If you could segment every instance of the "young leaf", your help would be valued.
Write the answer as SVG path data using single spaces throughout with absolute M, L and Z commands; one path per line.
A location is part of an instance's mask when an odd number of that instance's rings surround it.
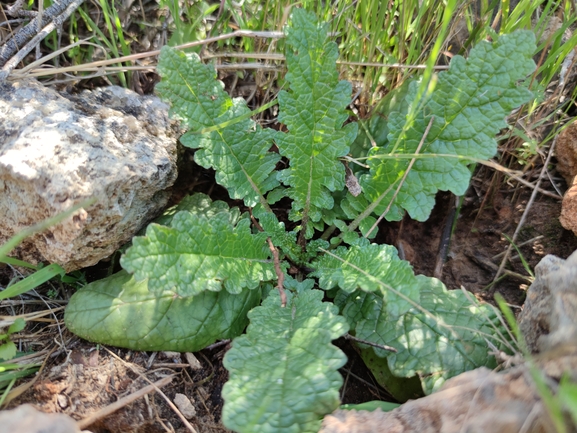
M 319 248 L 326 248 L 329 246 L 328 242 L 321 239 L 312 240 L 307 243 L 305 250 L 298 246 L 296 240 L 296 231 L 287 231 L 283 222 L 279 222 L 275 214 L 266 211 L 258 205 L 253 211 L 253 215 L 257 218 L 267 236 L 270 237 L 274 245 L 280 249 L 291 261 L 300 266 L 306 265 L 312 258 L 317 256 Z
M 348 153 L 350 145 L 356 137 L 357 127 L 354 123 L 342 127 L 348 116 L 345 110 L 350 101 L 351 93 L 351 83 L 344 81 L 340 81 L 336 65 L 338 54 L 337 45 L 327 39 L 327 25 L 318 25 L 315 16 L 297 8 L 293 13 L 291 26 L 287 29 L 286 52 L 288 71 L 286 79 L 290 84 L 290 91 L 280 91 L 279 96 L 279 121 L 287 126 L 289 133 L 280 132 L 275 136 L 280 154 L 288 158 L 290 162 L 289 168 L 280 173 L 282 182 L 290 186 L 286 194 L 293 199 L 293 220 L 303 219 L 303 226 L 306 226 L 309 218 L 313 221 L 320 221 L 322 209 L 332 209 L 334 202 L 330 193 L 344 188 L 345 170 L 339 159 Z
M 122 271 L 109 277 L 89 284 L 75 293 L 70 300 L 65 313 L 65 322 L 68 329 L 77 335 L 88 340 L 141 351 L 157 351 L 162 350 L 184 352 L 200 350 L 220 339 L 233 338 L 241 334 L 248 322 L 247 312 L 260 302 L 260 290 L 252 290 L 244 289 L 239 295 L 232 295 L 225 291 L 216 292 L 204 292 L 195 296 L 176 296 L 170 290 L 152 294 L 148 289 L 146 280 L 138 282 L 128 272 Z
M 224 365 L 230 373 L 230 379 L 224 386 L 222 394 L 225 401 L 223 409 L 223 421 L 226 427 L 239 432 L 269 432 L 273 433 L 294 432 L 318 432 L 322 416 L 331 412 L 339 406 L 339 389 L 342 384 L 342 379 L 337 370 L 346 363 L 346 356 L 330 342 L 347 332 L 348 326 L 343 318 L 337 315 L 337 309 L 334 305 L 322 302 L 323 292 L 315 290 L 307 290 L 296 295 L 287 291 L 288 303 L 285 308 L 280 307 L 279 293 L 274 292 L 264 301 L 262 306 L 254 309 L 249 313 L 250 323 L 246 334 L 234 340 L 232 347 L 225 356 Z
M 535 35 L 530 31 L 519 31 L 500 37 L 495 43 L 482 42 L 472 49 L 468 60 L 456 55 L 451 61 L 449 71 L 438 74 L 438 81 L 430 97 L 418 111 L 411 125 L 406 126 L 407 118 L 406 111 L 395 109 L 390 113 L 388 125 L 389 132 L 388 145 L 371 149 L 369 156 L 370 174 L 362 176 L 360 181 L 367 199 L 371 202 L 380 202 L 374 211 L 378 214 L 383 212 L 391 200 L 412 159 L 416 159 L 386 217 L 390 220 L 399 220 L 402 216 L 402 209 L 406 209 L 414 220 L 425 221 L 433 208 L 435 195 L 438 190 L 449 190 L 458 195 L 462 195 L 468 186 L 471 174 L 467 164 L 476 159 L 488 159 L 496 153 L 497 144 L 494 138 L 498 131 L 506 126 L 504 119 L 513 109 L 530 100 L 533 94 L 522 85 L 516 84 L 534 70 L 535 65 L 531 57 L 535 51 Z M 411 83 L 406 101 L 409 105 L 422 103 L 414 100 L 419 83 Z M 423 144 L 418 152 L 420 142 L 424 138 Z M 430 123 L 430 130 L 425 134 Z
M 296 242 L 296 232 L 292 231 L 287 231 L 284 223 L 279 221 L 275 214 L 267 211 L 260 206 L 258 206 L 253 209 L 253 217 L 257 218 L 261 226 L 268 237 L 270 237 L 274 245 L 281 248 L 282 252 L 294 262 L 299 262 L 302 250 L 298 246 Z
M 311 264 L 315 270 L 311 275 L 319 278 L 319 286 L 326 291 L 336 287 L 350 293 L 359 288 L 369 292 L 378 291 L 385 303 L 387 312 L 396 318 L 411 308 L 410 299 L 418 303 L 419 295 L 419 284 L 409 263 L 399 259 L 397 251 L 393 246 L 385 245 L 370 244 L 367 239 L 356 239 L 350 247 L 339 247 L 331 254 L 326 254 Z
M 496 342 L 496 332 L 489 322 L 495 319 L 494 309 L 477 304 L 458 290 L 448 291 L 440 281 L 423 276 L 417 276 L 420 288 L 419 308 L 413 308 L 401 316 L 396 317 L 389 314 L 382 298 L 378 294 L 357 292 L 351 295 L 343 311 L 343 315 L 349 319 L 350 323 L 356 323 L 355 334 L 358 338 L 382 345 L 388 345 L 397 349 L 397 353 L 388 352 L 377 348 L 373 348 L 377 355 L 387 357 L 390 370 L 396 377 L 411 377 L 417 374 L 421 379 L 423 390 L 428 394 L 438 389 L 446 380 L 463 372 L 482 366 L 494 367 L 494 358 L 486 356 L 490 350 L 487 344 L 487 339 L 499 347 L 500 343 Z
M 180 119 L 192 130 L 180 138 L 183 145 L 193 148 L 202 148 L 194 154 L 196 162 L 206 168 L 211 167 L 216 170 L 216 181 L 226 187 L 232 199 L 244 199 L 246 206 L 254 206 L 257 202 L 265 203 L 264 194 L 279 184 L 274 171 L 276 164 L 280 158 L 278 154 L 270 152 L 274 131 L 268 129 L 264 130 L 249 118 L 250 111 L 242 98 L 232 100 L 223 90 L 223 83 L 216 80 L 216 72 L 212 66 L 204 65 L 196 54 L 186 54 L 165 46 L 161 52 L 158 68 L 163 80 L 157 87 L 160 94 L 172 103 L 171 115 Z
M 22 331 L 24 329 L 26 325 L 26 321 L 22 318 L 17 318 L 9 327 L 7 332 L 9 335 L 18 332 Z
M 269 258 L 270 252 L 266 244 L 266 233 L 251 234 L 249 218 L 242 218 L 235 225 L 233 213 L 225 211 L 218 212 L 211 216 L 181 211 L 174 215 L 170 227 L 153 224 L 148 226 L 145 237 L 135 237 L 133 243 L 121 260 L 123 268 L 134 274 L 137 280 L 149 279 L 148 286 L 151 291 L 159 293 L 169 290 L 181 296 L 197 295 L 206 290 L 217 291 L 224 289 L 233 294 L 240 293 L 244 287 L 253 289 L 259 286 L 260 282 L 275 278 L 274 265 Z
M 17 350 L 15 343 L 9 340 L 0 344 L 0 360 L 4 360 L 7 361 L 12 359 L 16 356 Z

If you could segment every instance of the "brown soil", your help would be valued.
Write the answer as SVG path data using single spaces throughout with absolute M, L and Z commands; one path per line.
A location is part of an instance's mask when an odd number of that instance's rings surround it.
M 172 403 L 177 392 L 186 395 L 196 410 L 196 416 L 191 421 L 198 432 L 221 432 L 227 430 L 219 423 L 222 403 L 219 393 L 227 379 L 227 373 L 222 366 L 223 349 L 205 350 L 197 354 L 201 369 L 192 369 L 182 354 L 133 352 L 125 349 L 107 348 L 80 340 L 76 337 L 68 335 L 67 352 L 47 360 L 46 366 L 31 388 L 9 406 L 13 407 L 23 403 L 30 403 L 43 412 L 68 414 L 76 420 L 80 420 L 152 383 L 168 376 L 174 376 L 171 383 L 160 389 Z M 135 432 L 150 433 L 170 431 L 187 431 L 183 423 L 159 393 L 153 392 L 88 426 L 91 432 L 98 433 Z

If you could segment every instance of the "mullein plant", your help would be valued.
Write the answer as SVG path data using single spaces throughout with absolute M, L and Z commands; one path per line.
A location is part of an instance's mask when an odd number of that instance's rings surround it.
M 145 236 L 136 237 L 120 261 L 124 271 L 88 285 L 73 296 L 66 310 L 65 322 L 71 331 L 88 340 L 138 350 L 198 351 L 221 339 L 234 339 L 223 361 L 231 376 L 223 389 L 225 426 L 239 432 L 317 432 L 323 416 L 339 406 L 340 372 L 347 356 L 330 342 L 348 333 L 360 341 L 359 348 L 381 362 L 368 363 L 369 368 L 386 368 L 389 378 L 414 378 L 425 393 L 436 391 L 446 379 L 479 366 L 495 366 L 490 347 L 506 348 L 509 343 L 497 311 L 460 291 L 449 291 L 439 280 L 415 274 L 410 264 L 400 259 L 394 246 L 372 243 L 379 219 L 400 220 L 406 211 L 413 219 L 427 220 L 439 189 L 463 195 L 471 178 L 470 164 L 496 155 L 496 137 L 510 111 L 533 98 L 523 81 L 534 69 L 535 43 L 533 33 L 522 30 L 476 46 L 467 59 L 455 55 L 448 71 L 434 75 L 430 83 L 410 82 L 381 105 L 386 114 L 367 123 L 373 145 L 363 146 L 369 138 L 350 119 L 351 84 L 340 80 L 337 68 L 338 46 L 327 37 L 327 26 L 318 23 L 313 15 L 296 8 L 286 32 L 287 89 L 278 94 L 280 131 L 263 128 L 253 121 L 245 100 L 229 98 L 213 67 L 203 64 L 197 56 L 166 47 L 161 51 L 159 94 L 171 104 L 171 114 L 189 130 L 181 139 L 183 145 L 196 149 L 195 162 L 216 172 L 216 181 L 227 189 L 231 199 L 243 200 L 245 212 L 202 194 L 193 194 L 148 227 Z M 291 206 L 287 217 L 294 229 L 289 231 L 270 206 L 282 199 Z M 282 171 L 277 168 L 282 157 L 289 163 Z M 348 168 L 362 159 L 360 168 Z

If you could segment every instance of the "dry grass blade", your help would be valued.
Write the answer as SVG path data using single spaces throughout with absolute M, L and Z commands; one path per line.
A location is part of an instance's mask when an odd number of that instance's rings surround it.
M 38 312 L 34 312 L 18 315 L 0 316 L 0 328 L 10 326 L 16 319 L 21 318 L 27 322 L 34 321 L 46 321 L 53 322 L 53 319 L 41 319 L 45 316 L 54 314 L 56 312 L 64 310 L 65 307 L 58 307 Z
M 41 74 L 36 70 L 29 71 L 25 73 L 18 70 L 13 70 L 10 76 L 14 81 L 29 76 L 52 75 L 89 70 L 98 70 L 103 67 L 125 62 L 129 62 L 144 58 L 158 56 L 161 50 L 154 50 L 110 59 L 92 62 L 81 65 L 71 66 L 47 70 L 43 69 Z M 268 31 L 253 31 L 239 30 L 231 33 L 175 46 L 176 49 L 184 49 L 216 42 L 227 39 L 241 37 L 268 38 L 273 39 L 284 38 L 284 32 Z M 147 69 L 152 68 L 148 65 Z
M 51 354 L 56 351 L 57 347 L 54 347 L 49 351 L 46 350 L 33 355 L 45 356 L 40 368 L 36 374 L 33 379 L 14 388 L 10 391 L 4 400 L 3 404 L 6 405 L 10 402 L 15 399 L 21 395 L 26 391 L 32 387 L 41 376 L 43 371 L 46 366 Z M 26 360 L 29 361 L 30 359 Z
M 529 211 L 537 195 L 538 190 L 542 181 L 545 177 L 546 172 L 555 148 L 557 137 L 555 137 L 547 155 L 547 157 L 544 163 L 535 187 L 520 220 L 508 246 L 504 256 L 492 282 L 496 282 L 503 272 L 510 255 L 513 245 L 525 222 L 529 213 Z

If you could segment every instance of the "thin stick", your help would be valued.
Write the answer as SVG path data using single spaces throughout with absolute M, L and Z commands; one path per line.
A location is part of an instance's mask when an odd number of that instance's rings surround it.
M 62 14 L 73 0 L 63 0 L 56 2 L 44 11 L 40 26 L 37 20 L 32 20 L 9 39 L 4 45 L 0 47 L 0 66 L 3 66 L 13 55 L 19 51 L 20 47 L 36 35 L 40 27 L 48 25 L 54 18 Z M 21 8 L 21 2 L 16 2 L 13 7 Z M 7 12 L 11 15 L 12 8 Z
M 544 238 L 544 235 L 539 235 L 535 237 L 528 240 L 517 245 L 519 248 L 523 246 L 527 245 L 543 238 Z M 492 257 L 491 260 L 495 260 L 501 257 L 506 253 L 504 251 Z M 513 260 L 520 257 L 517 254 L 509 259 Z
M 442 277 L 444 264 L 446 259 L 450 243 L 453 226 L 455 222 L 455 217 L 458 207 L 459 207 L 460 197 L 453 194 L 451 196 L 453 202 L 449 211 L 446 217 L 445 225 L 442 233 L 437 256 L 436 263 L 433 274 L 434 278 L 441 279 Z
M 102 67 L 125 62 L 129 62 L 143 58 L 157 56 L 161 50 L 155 50 L 147 52 L 134 54 L 117 58 L 88 63 L 81 65 L 50 69 L 51 70 L 33 69 L 27 76 L 33 77 L 38 76 L 62 74 L 67 72 L 90 71 L 100 71 Z M 239 30 L 228 34 L 175 46 L 176 49 L 184 49 L 196 46 L 236 37 L 259 37 L 275 39 L 279 39 L 284 37 L 284 32 L 265 32 L 267 31 L 256 32 L 244 30 Z M 204 58 L 229 57 L 248 58 L 257 58 L 280 61 L 285 60 L 283 55 L 275 53 L 230 53 L 228 54 L 209 54 L 202 57 Z M 377 63 L 337 61 L 337 64 L 349 66 L 360 66 L 390 68 L 421 69 L 425 69 L 426 65 L 410 65 Z M 259 63 L 249 63 L 245 64 L 215 65 L 216 69 L 226 70 L 243 69 L 265 69 L 274 71 L 279 70 L 279 66 Z M 155 69 L 155 66 L 151 65 L 146 67 L 138 67 L 138 69 L 146 70 Z M 14 74 L 14 78 L 21 78 L 21 69 Z M 437 66 L 433 68 L 441 70 L 449 68 L 447 66 Z M 116 67 L 120 70 L 131 70 L 130 66 L 124 67 Z
M 74 68 L 74 72 L 96 72 L 89 76 L 70 76 L 70 80 L 86 79 L 108 75 L 115 74 L 120 71 L 141 71 L 152 72 L 156 71 L 156 66 L 152 65 L 146 66 L 136 65 L 97 67 L 84 67 L 84 65 L 80 65 L 76 67 L 56 68 L 47 68 L 49 67 L 31 69 L 29 73 L 23 73 L 19 69 L 10 75 L 13 80 L 25 78 L 40 77 L 62 74 L 67 74 L 67 72 L 62 72 L 62 69 L 67 69 Z M 215 69 L 220 70 L 257 70 L 280 71 L 285 69 L 274 65 L 268 65 L 257 62 L 252 63 L 244 63 L 224 65 L 214 65 Z
M 286 294 L 284 288 L 284 274 L 280 266 L 280 259 L 278 251 L 275 247 L 270 238 L 271 237 L 267 237 L 267 242 L 271 251 L 273 255 L 273 261 L 276 275 L 278 281 L 276 286 L 279 292 L 281 303 L 282 308 L 286 307 L 287 299 Z M 264 232 L 263 228 L 252 214 L 251 210 L 250 215 L 253 222 L 259 231 Z
M 122 398 L 115 402 L 104 407 L 85 418 L 77 422 L 78 427 L 81 431 L 95 422 L 115 412 L 147 394 L 152 392 L 171 383 L 175 375 L 172 375 L 157 381 L 129 395 Z
M 553 141 L 546 159 L 537 181 L 535 189 L 533 189 L 530 199 L 526 207 L 508 246 L 502 261 L 493 280 L 494 283 L 503 272 L 510 255 L 514 243 L 524 224 L 530 209 L 537 195 L 538 190 L 547 170 L 547 167 L 554 152 L 554 150 L 558 136 L 556 136 Z
M 231 342 L 231 340 L 230 339 L 226 339 L 218 342 L 214 343 L 210 345 L 205 348 L 207 350 L 212 350 L 216 348 L 227 344 Z
M 478 255 L 474 254 L 466 255 L 471 258 L 476 262 L 487 269 L 489 271 L 498 271 L 499 267 L 488 259 L 483 258 Z M 529 284 L 533 283 L 534 279 L 528 276 L 523 275 L 506 269 L 503 269 L 501 273 L 511 277 L 519 279 Z M 495 282 L 491 283 L 494 284 Z
M 380 394 L 380 391 L 379 387 L 378 387 L 355 374 L 349 369 L 345 368 L 343 368 L 343 372 L 344 371 L 349 375 L 353 377 L 361 382 L 374 389 Z
M 282 308 L 286 307 L 287 301 L 286 294 L 284 288 L 284 274 L 280 266 L 280 260 L 278 251 L 275 247 L 270 238 L 271 237 L 267 237 L 267 241 L 270 249 L 273 255 L 273 260 L 274 266 L 278 281 L 276 286 L 279 292 L 280 297 L 281 301 L 281 306 Z
M 425 69 L 428 65 L 406 65 L 397 63 L 389 64 L 383 63 L 361 62 L 357 62 L 337 61 L 337 64 L 343 65 L 354 66 L 364 66 L 375 67 L 388 68 L 411 69 Z M 445 70 L 449 69 L 449 66 L 438 65 L 440 66 L 433 66 L 433 70 Z
M 73 0 L 67 8 L 59 15 L 53 18 L 53 21 L 47 25 L 23 47 L 8 61 L 4 65 L 0 74 L 0 82 L 4 80 L 17 65 L 30 52 L 50 33 L 65 21 L 85 0 Z M 36 24 L 35 20 L 33 23 Z
M 272 60 L 285 61 L 285 57 L 283 54 L 277 53 L 256 52 L 252 53 L 237 53 L 231 52 L 229 53 L 211 53 L 203 54 L 203 59 L 220 58 L 238 58 L 247 59 L 245 58 L 268 60 Z
M 18 386 L 10 390 L 3 402 L 6 405 L 11 401 L 23 394 L 27 390 L 32 387 L 41 376 L 41 374 L 46 366 L 49 358 L 56 349 L 54 346 L 50 351 L 45 357 L 43 361 L 41 366 L 36 374 L 33 379 Z M 45 354 L 45 351 L 41 352 Z
M 38 13 L 36 18 L 37 24 L 37 30 L 38 34 L 41 30 L 42 26 L 42 21 L 44 9 L 44 2 L 39 0 L 38 5 Z M 36 44 L 36 59 L 38 59 L 41 57 L 41 53 L 40 44 Z
M 226 53 L 221 53 L 207 54 L 203 55 L 203 58 L 253 58 L 273 60 L 281 61 L 285 61 L 285 55 L 278 53 L 264 53 L 260 52 L 250 53 L 240 53 L 228 52 Z M 364 62 L 357 62 L 341 61 L 337 60 L 337 64 L 349 66 L 360 66 L 384 68 L 415 69 L 425 69 L 427 65 L 420 64 L 408 65 L 397 63 L 386 63 Z M 446 70 L 450 67 L 441 65 L 439 66 L 434 66 L 434 70 Z
M 368 232 L 366 233 L 365 237 L 368 238 L 373 231 L 378 225 L 386 215 L 392 206 L 399 192 L 414 164 L 417 158 L 412 158 L 407 169 L 404 174 L 387 207 L 383 213 L 379 217 L 375 222 Z M 420 142 L 415 152 L 415 155 L 418 155 L 429 132 L 435 117 L 432 116 Z
M 397 349 L 391 346 L 383 345 L 379 344 L 366 340 L 355 337 L 349 334 L 347 334 L 343 337 L 348 340 L 351 340 L 364 344 L 374 347 L 379 348 L 383 350 L 395 353 L 399 352 L 398 351 Z

